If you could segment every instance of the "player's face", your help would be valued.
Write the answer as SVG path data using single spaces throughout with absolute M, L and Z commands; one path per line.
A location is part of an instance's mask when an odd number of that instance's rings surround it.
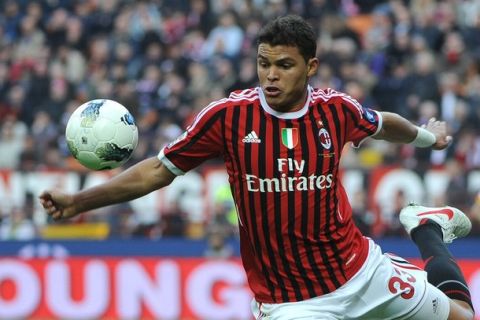
M 309 77 L 315 74 L 318 67 L 318 58 L 313 58 L 306 62 L 297 47 L 284 45 L 272 46 L 262 42 L 258 47 L 257 64 L 257 69 L 260 85 L 265 95 L 266 100 L 269 106 L 278 111 L 285 112 L 294 111 L 302 108 L 306 100 L 307 94 L 307 84 Z

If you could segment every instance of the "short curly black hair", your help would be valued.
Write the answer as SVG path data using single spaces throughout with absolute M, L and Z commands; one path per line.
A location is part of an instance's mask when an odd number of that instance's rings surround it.
M 316 56 L 317 45 L 316 44 L 316 35 L 314 29 L 309 23 L 299 16 L 295 15 L 287 15 L 275 19 L 271 21 L 260 30 L 257 39 L 257 45 L 264 43 L 274 46 L 278 45 L 282 45 L 298 47 L 299 51 L 305 60 L 306 61 Z

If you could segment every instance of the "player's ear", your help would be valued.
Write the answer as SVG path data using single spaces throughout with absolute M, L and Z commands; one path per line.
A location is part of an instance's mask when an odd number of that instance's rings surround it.
M 319 62 L 318 58 L 314 57 L 314 58 L 309 59 L 307 63 L 307 76 L 310 77 L 316 74 L 316 73 L 318 69 Z

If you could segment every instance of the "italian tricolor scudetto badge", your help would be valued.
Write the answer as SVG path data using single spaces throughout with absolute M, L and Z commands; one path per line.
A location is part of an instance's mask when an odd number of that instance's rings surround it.
M 282 143 L 289 149 L 293 149 L 298 143 L 298 132 L 297 128 L 282 128 L 282 132 L 281 135 L 282 139 Z

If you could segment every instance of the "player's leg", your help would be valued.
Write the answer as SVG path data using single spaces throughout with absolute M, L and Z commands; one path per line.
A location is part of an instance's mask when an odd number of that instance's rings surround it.
M 474 312 L 470 304 L 469 304 L 464 301 L 452 299 L 450 299 L 450 312 L 448 320 L 464 320 L 462 319 L 470 320 L 474 319 Z
M 473 319 L 473 307 L 468 287 L 461 271 L 445 244 L 450 242 L 459 237 L 462 237 L 468 234 L 471 228 L 471 223 L 467 217 L 459 210 L 451 207 L 431 208 L 415 205 L 409 205 L 402 210 L 400 214 L 400 220 L 417 246 L 425 263 L 425 270 L 428 275 L 428 281 L 450 298 L 450 315 L 448 319 L 456 320 L 467 319 Z

